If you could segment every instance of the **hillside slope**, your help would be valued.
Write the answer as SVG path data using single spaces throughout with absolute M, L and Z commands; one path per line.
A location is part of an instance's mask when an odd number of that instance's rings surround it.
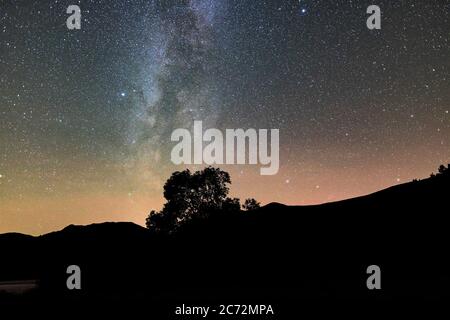
M 315 206 L 287 206 L 280 204 L 270 204 L 255 212 L 213 217 L 188 224 L 171 236 L 156 235 L 133 223 L 108 223 L 85 226 L 70 226 L 60 231 L 37 237 L 12 234 L 0 235 L 0 246 L 2 250 L 2 263 L 0 267 L 0 280 L 39 279 L 40 287 L 33 297 L 51 297 L 65 301 L 76 301 L 144 299 L 149 301 L 198 298 L 219 299 L 234 297 L 288 301 L 299 299 L 325 299 L 348 298 L 364 299 L 419 298 L 448 298 L 446 287 L 450 286 L 450 268 L 446 257 L 449 241 L 447 217 L 449 210 L 449 180 L 434 178 L 395 186 L 367 196 Z M 83 272 L 83 290 L 76 292 L 66 290 L 66 267 L 72 264 L 79 265 Z M 367 267 L 373 264 L 380 266 L 383 273 L 383 290 L 377 292 L 366 290 Z

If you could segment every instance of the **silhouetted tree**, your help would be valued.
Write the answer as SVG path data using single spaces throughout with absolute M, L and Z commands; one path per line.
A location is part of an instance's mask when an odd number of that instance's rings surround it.
M 439 166 L 438 171 L 435 175 L 433 172 L 430 176 L 432 178 L 436 178 L 443 177 L 447 178 L 450 177 L 450 164 L 447 165 L 449 166 L 441 165 Z
M 257 209 L 260 208 L 260 203 L 256 201 L 256 200 L 252 198 L 247 198 L 242 206 L 243 209 L 247 211 L 252 211 Z
M 203 170 L 192 173 L 188 170 L 174 172 L 164 185 L 164 196 L 167 201 L 160 212 L 152 210 L 146 220 L 146 224 L 147 228 L 160 232 L 170 232 L 176 229 L 176 227 L 194 218 L 203 218 L 218 212 L 240 212 L 240 203 L 238 198 L 229 198 L 228 196 L 231 179 L 228 173 L 217 168 L 208 167 Z M 254 199 L 252 205 L 260 205 Z
M 450 164 L 449 163 L 448 167 L 446 167 L 443 165 L 441 165 L 438 169 L 438 174 L 442 175 L 446 175 L 449 174 L 450 170 L 449 172 L 450 168 Z
M 238 198 L 227 198 L 224 202 L 222 206 L 222 210 L 221 211 L 225 213 L 230 212 L 239 212 L 240 210 L 240 199 Z

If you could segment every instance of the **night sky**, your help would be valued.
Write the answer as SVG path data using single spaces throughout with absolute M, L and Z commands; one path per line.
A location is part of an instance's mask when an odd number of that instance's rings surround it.
M 450 162 L 450 1 L 397 1 L 239 0 L 178 0 L 82 0 L 2 0 L 0 6 L 0 232 L 17 231 L 39 235 L 72 224 L 85 224 L 103 221 L 132 221 L 143 224 L 150 209 L 159 209 L 163 203 L 162 186 L 172 171 L 185 169 L 170 162 L 171 134 L 175 128 L 191 128 L 194 120 L 202 120 L 207 128 L 280 129 L 280 170 L 276 176 L 259 175 L 260 165 L 220 166 L 232 174 L 232 195 L 242 198 L 253 197 L 265 204 L 274 201 L 290 204 L 314 204 L 358 196 L 417 178 L 425 178 L 441 164 Z M 72 4 L 78 4 L 83 12 L 81 30 L 68 30 L 66 8 Z M 382 12 L 382 30 L 368 30 L 366 8 L 372 4 L 380 5 Z

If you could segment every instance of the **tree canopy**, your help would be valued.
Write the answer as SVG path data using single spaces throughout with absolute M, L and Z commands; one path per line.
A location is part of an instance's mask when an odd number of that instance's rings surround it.
M 219 212 L 240 212 L 240 203 L 238 198 L 229 198 L 228 196 L 231 179 L 229 173 L 217 168 L 208 167 L 203 170 L 192 173 L 189 169 L 182 171 L 174 172 L 164 185 L 164 198 L 167 200 L 160 212 L 152 210 L 146 221 L 147 227 L 156 231 L 171 232 L 184 223 L 194 218 L 201 218 Z M 247 199 L 244 205 L 244 209 L 249 210 L 253 210 L 259 207 L 259 203 L 253 199 Z

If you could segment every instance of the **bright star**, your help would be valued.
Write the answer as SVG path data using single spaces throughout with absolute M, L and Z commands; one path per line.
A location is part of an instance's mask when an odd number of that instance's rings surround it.
M 123 92 L 119 94 L 123 97 L 127 96 L 126 95 L 126 94 L 127 93 Z
M 304 8 L 302 9 L 301 10 L 302 13 L 306 13 L 306 9 Z

